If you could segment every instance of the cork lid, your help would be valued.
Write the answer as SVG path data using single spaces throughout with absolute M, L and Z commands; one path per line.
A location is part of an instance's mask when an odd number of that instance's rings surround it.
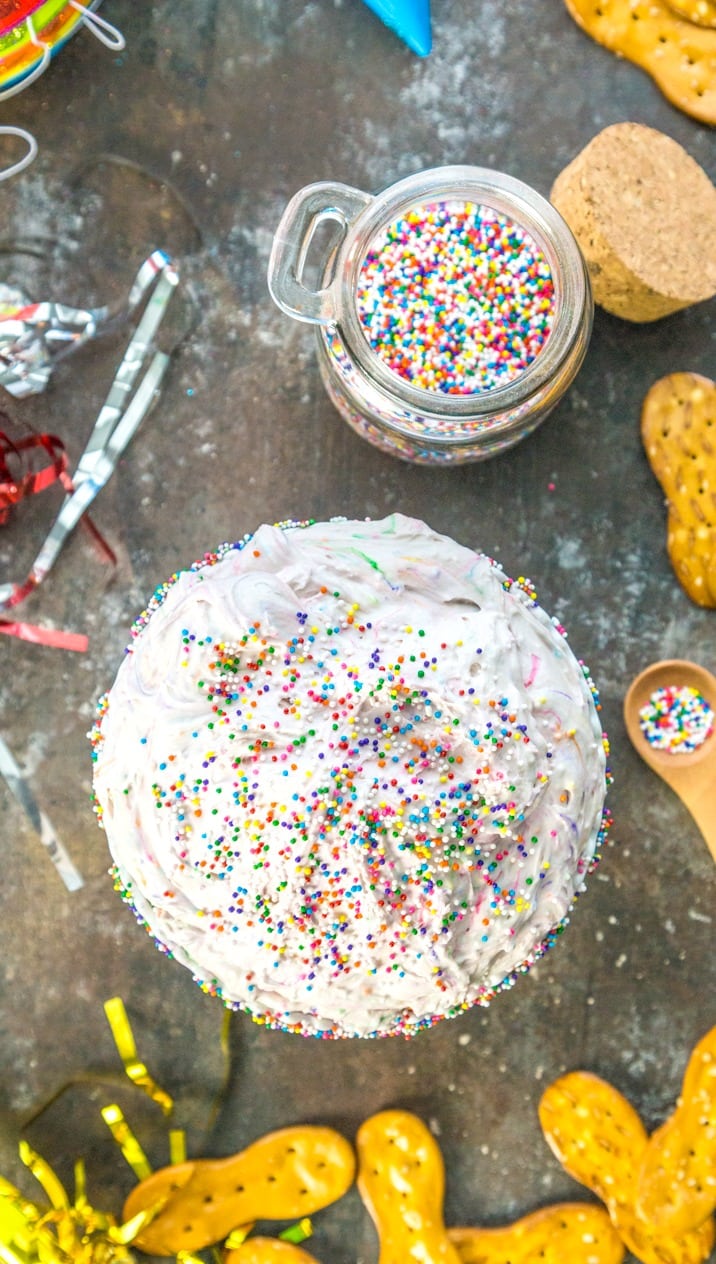
M 655 130 L 636 123 L 622 123 L 604 129 L 579 156 L 581 194 L 590 204 L 594 224 L 615 255 L 653 290 L 665 296 L 688 297 L 693 303 L 708 298 L 716 291 L 716 189 L 705 172 L 677 142 Z

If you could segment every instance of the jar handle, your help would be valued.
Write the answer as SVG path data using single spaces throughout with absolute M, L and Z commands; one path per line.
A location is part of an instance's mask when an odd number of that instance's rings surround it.
M 350 225 L 372 200 L 371 196 L 349 186 L 328 182 L 321 182 L 307 186 L 298 192 L 288 204 L 276 231 L 268 268 L 268 286 L 273 299 L 284 312 L 298 319 L 312 323 L 330 324 L 337 318 L 337 281 L 334 276 L 323 289 L 311 290 L 302 279 L 309 249 L 318 226 L 328 219 L 341 225 L 343 240 Z

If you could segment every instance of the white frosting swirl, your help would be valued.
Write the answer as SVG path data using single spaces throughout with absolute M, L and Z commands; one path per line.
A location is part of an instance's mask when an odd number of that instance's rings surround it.
M 559 631 L 526 589 L 509 581 L 495 563 L 410 519 L 396 515 L 379 522 L 348 521 L 260 528 L 251 539 L 213 555 L 160 589 L 136 628 L 136 638 L 101 709 L 95 735 L 95 798 L 114 859 L 118 887 L 159 943 L 192 971 L 203 986 L 272 1027 L 331 1037 L 408 1033 L 489 999 L 548 946 L 580 890 L 601 838 L 606 779 L 604 745 L 590 683 Z

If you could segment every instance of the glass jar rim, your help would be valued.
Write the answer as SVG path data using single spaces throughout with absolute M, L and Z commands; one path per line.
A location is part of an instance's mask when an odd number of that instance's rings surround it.
M 581 327 L 584 305 L 592 300 L 584 258 L 570 229 L 556 209 L 532 187 L 508 174 L 487 168 L 461 165 L 432 168 L 402 179 L 371 198 L 350 226 L 333 259 L 331 285 L 336 287 L 336 325 L 354 364 L 399 405 L 413 408 L 428 416 L 469 417 L 519 405 L 540 389 L 553 376 L 568 355 Z M 436 201 L 474 204 L 488 207 L 529 232 L 550 266 L 554 288 L 554 323 L 546 343 L 529 366 L 509 382 L 489 390 L 465 394 L 444 393 L 418 386 L 393 372 L 370 345 L 358 313 L 356 299 L 358 276 L 375 236 L 411 210 Z

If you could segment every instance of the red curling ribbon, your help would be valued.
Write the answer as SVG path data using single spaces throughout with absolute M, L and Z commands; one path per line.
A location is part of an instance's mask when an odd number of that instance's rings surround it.
M 57 648 L 79 652 L 85 652 L 88 647 L 88 637 L 84 634 L 38 626 L 24 622 L 13 621 L 0 618 L 0 634 L 5 634 L 37 644 Z
M 73 488 L 67 471 L 68 461 L 64 445 L 58 437 L 47 433 L 27 435 L 13 442 L 4 431 L 0 430 L 0 525 L 6 524 L 11 509 L 27 496 L 40 492 L 59 480 L 69 493 Z M 48 459 L 47 465 L 37 471 L 28 470 L 19 477 L 14 477 L 7 458 L 14 458 L 22 464 L 25 453 L 33 449 L 44 449 Z
M 85 513 L 81 519 L 80 524 L 88 533 L 92 538 L 100 553 L 104 555 L 104 559 L 114 567 L 118 564 L 116 555 L 107 541 L 96 526 L 89 514 Z
M 74 485 L 68 473 L 68 460 L 64 444 L 60 438 L 49 433 L 31 434 L 14 441 L 0 429 L 0 526 L 6 523 L 11 509 L 27 496 L 44 491 L 58 480 L 70 496 L 74 490 Z M 14 478 L 7 459 L 10 455 L 22 463 L 23 454 L 38 448 L 44 449 L 49 458 L 48 464 L 37 471 L 29 470 L 19 478 Z M 108 562 L 114 566 L 118 563 L 116 555 L 87 513 L 81 521 Z M 25 598 L 35 585 L 30 582 L 19 589 L 9 604 L 14 605 Z
M 68 472 L 68 460 L 63 441 L 50 433 L 30 434 L 13 441 L 4 431 L 0 430 L 0 525 L 5 525 L 12 509 L 26 497 L 44 491 L 58 480 L 69 495 L 74 491 L 73 484 Z M 32 643 L 84 653 L 88 646 L 88 637 L 83 634 L 40 626 L 29 623 L 0 617 L 0 634 L 13 636 Z M 20 467 L 25 464 L 31 451 L 40 449 L 46 454 L 46 463 L 38 470 L 28 470 L 15 476 L 9 462 L 14 461 Z M 85 516 L 83 521 L 99 548 L 112 564 L 116 564 L 115 554 L 89 517 Z M 18 605 L 32 592 L 36 585 L 31 579 L 19 587 L 7 603 L 7 608 Z

